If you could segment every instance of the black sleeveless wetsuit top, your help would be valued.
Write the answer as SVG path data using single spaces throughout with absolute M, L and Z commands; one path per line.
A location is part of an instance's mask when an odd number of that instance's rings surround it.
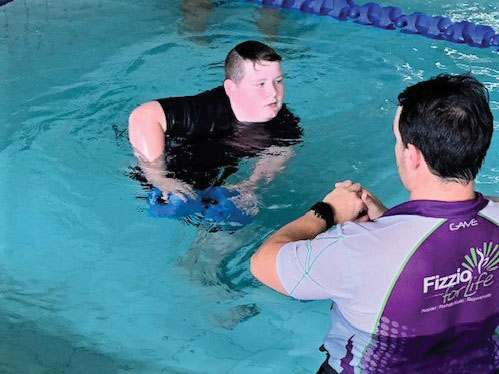
M 241 159 L 257 156 L 259 152 L 271 146 L 289 146 L 300 141 L 302 134 L 302 130 L 298 125 L 299 119 L 292 114 L 284 104 L 275 119 L 262 123 L 242 123 L 237 120 L 231 108 L 230 102 L 222 86 L 192 96 L 165 98 L 156 100 L 161 104 L 165 114 L 167 123 L 167 131 L 165 135 L 165 159 L 167 176 L 176 178 L 188 183 L 197 189 L 202 189 L 223 184 L 226 178 L 238 170 L 238 164 Z

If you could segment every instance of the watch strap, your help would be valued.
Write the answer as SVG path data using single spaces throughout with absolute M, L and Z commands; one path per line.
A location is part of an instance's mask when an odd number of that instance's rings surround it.
M 330 229 L 335 224 L 334 215 L 334 211 L 333 207 L 329 204 L 325 202 L 319 201 L 321 202 L 316 202 L 309 210 L 313 211 L 315 215 L 319 218 L 323 219 L 326 223 L 326 230 Z

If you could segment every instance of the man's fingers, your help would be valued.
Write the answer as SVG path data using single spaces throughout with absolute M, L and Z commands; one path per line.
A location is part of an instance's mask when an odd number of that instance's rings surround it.
M 371 195 L 368 195 L 364 201 L 366 205 L 369 209 L 376 209 L 378 210 L 383 208 L 382 204 L 378 201 L 375 201 L 372 197 Z
M 356 220 L 354 221 L 357 222 L 366 222 L 370 219 L 369 218 L 368 214 L 360 214 Z M 361 213 L 363 213 L 362 211 Z
M 360 192 L 362 189 L 362 185 L 361 187 L 360 183 L 354 183 L 356 184 L 352 184 L 347 188 L 351 191 L 356 192 Z
M 363 201 L 366 207 L 368 212 L 370 212 L 371 215 L 379 209 L 375 202 L 369 194 L 366 195 L 366 196 L 362 198 Z
M 352 181 L 350 180 L 346 180 L 344 181 L 335 183 L 335 188 L 342 187 L 346 188 L 347 187 L 348 187 L 352 185 Z
M 369 193 L 363 191 L 360 198 L 364 203 L 367 206 L 372 203 L 372 199 Z
M 366 204 L 359 198 L 359 199 L 357 203 L 357 208 L 359 213 L 358 214 L 359 217 L 363 215 L 367 214 L 368 208 Z
M 363 191 L 361 198 L 366 205 L 372 204 L 373 202 L 373 201 L 370 195 L 367 193 Z
M 361 187 L 360 183 L 354 183 L 350 180 L 346 180 L 344 181 L 335 183 L 335 188 L 344 188 L 349 190 L 350 191 L 358 192 L 362 190 L 362 185 Z

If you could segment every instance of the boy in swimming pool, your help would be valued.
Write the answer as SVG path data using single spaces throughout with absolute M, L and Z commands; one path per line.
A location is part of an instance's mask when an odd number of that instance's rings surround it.
M 277 231 L 261 246 L 251 259 L 251 272 L 264 284 L 282 293 L 298 299 L 329 299 L 333 301 L 331 312 L 331 328 L 320 349 L 328 356 L 317 374 L 352 373 L 496 373 L 499 368 L 497 327 L 499 323 L 499 203 L 496 198 L 486 198 L 474 190 L 474 181 L 490 145 L 493 131 L 493 121 L 486 88 L 470 75 L 441 75 L 407 88 L 398 97 L 399 105 L 394 121 L 395 155 L 401 181 L 410 193 L 410 201 L 387 210 L 380 202 L 359 184 L 346 181 L 341 183 L 320 202 L 314 204 L 306 214 Z M 356 220 L 359 212 L 367 210 L 367 216 Z
M 271 47 L 257 41 L 246 41 L 231 49 L 225 61 L 225 79 L 222 86 L 193 96 L 166 98 L 144 103 L 132 112 L 129 119 L 129 138 L 148 182 L 161 189 L 165 198 L 172 192 L 184 198 L 194 195 L 193 188 L 200 189 L 223 184 L 227 177 L 235 172 L 240 159 L 249 156 L 262 156 L 249 179 L 239 184 L 240 190 L 252 191 L 259 179 L 271 180 L 291 154 L 289 145 L 296 143 L 301 137 L 301 130 L 298 126 L 298 119 L 289 112 L 283 103 L 284 87 L 281 58 Z

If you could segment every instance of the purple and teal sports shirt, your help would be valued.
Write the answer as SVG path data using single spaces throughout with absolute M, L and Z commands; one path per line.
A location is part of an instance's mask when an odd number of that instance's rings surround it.
M 340 373 L 490 373 L 499 368 L 499 272 L 499 204 L 488 200 L 477 192 L 475 200 L 460 202 L 413 200 L 392 208 L 376 221 L 357 224 L 350 222 L 332 229 L 311 240 L 289 243 L 283 246 L 277 255 L 277 270 L 281 283 L 292 297 L 299 299 L 330 299 L 334 302 L 331 311 L 331 328 L 323 343 L 330 354 L 329 364 Z

